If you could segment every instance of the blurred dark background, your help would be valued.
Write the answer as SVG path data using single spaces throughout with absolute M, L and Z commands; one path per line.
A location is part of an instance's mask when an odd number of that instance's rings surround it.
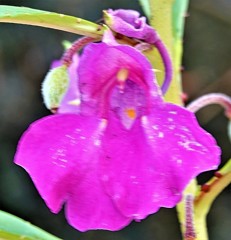
M 17 143 L 21 135 L 31 122 L 49 114 L 42 102 L 40 91 L 41 82 L 48 70 L 52 60 L 60 57 L 62 53 L 61 41 L 65 39 L 72 41 L 76 39 L 76 35 L 54 30 L 35 27 L 10 24 L 0 24 L 0 209 L 14 214 L 66 240 L 114 240 L 136 240 L 140 239 L 151 240 L 176 240 L 181 239 L 180 232 L 175 209 L 163 209 L 139 223 L 133 223 L 121 231 L 116 232 L 102 231 L 90 231 L 82 234 L 69 226 L 66 221 L 63 212 L 57 215 L 52 214 L 41 199 L 33 185 L 30 178 L 24 170 L 13 164 L 13 158 Z M 183 75 L 183 87 L 189 98 L 188 102 L 206 93 L 215 92 L 221 92 L 231 95 L 231 2 L 226 0 L 191 0 L 190 6 L 186 20 L 183 63 L 184 68 Z M 23 0 L 0 0 L 0 4 L 29 7 L 72 15 L 93 21 L 96 21 L 101 18 L 103 9 L 114 8 L 131 8 L 142 12 L 137 0 L 130 1 L 118 0 L 68 0 L 64 1 L 58 0 L 35 1 Z M 231 206 L 231 190 L 230 185 L 217 199 L 214 203 L 211 211 L 208 216 L 209 234 L 211 240 L 230 240 Z M 209 106 L 200 111 L 197 115 L 202 126 L 208 131 L 214 135 L 223 151 L 222 160 L 222 166 L 231 156 L 231 146 L 227 134 L 227 125 L 228 121 L 225 117 L 221 108 L 217 106 Z M 207 173 L 199 177 L 200 183 L 206 181 L 213 173 Z

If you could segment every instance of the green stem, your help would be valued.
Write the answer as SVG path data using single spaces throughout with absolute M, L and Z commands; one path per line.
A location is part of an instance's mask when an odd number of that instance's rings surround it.
M 197 236 L 196 236 L 195 240 L 208 240 L 208 234 L 207 229 L 206 216 L 203 216 L 197 217 L 195 213 L 194 218 L 194 222 Z
M 197 191 L 197 184 L 196 179 L 193 179 L 188 185 L 186 189 L 184 191 L 182 199 L 180 203 L 178 203 L 177 208 L 178 217 L 180 224 L 182 235 L 184 238 L 186 231 L 186 207 L 187 209 L 186 203 L 187 197 L 188 195 L 195 196 Z M 194 223 L 195 223 L 195 219 L 194 218 Z M 196 223 L 194 226 L 194 229 L 195 227 Z M 197 230 L 196 233 L 197 235 Z
M 196 235 L 196 240 L 208 240 L 207 224 L 206 223 L 207 215 L 212 205 L 212 204 L 217 197 L 231 182 L 231 158 L 227 163 L 222 169 L 215 173 L 215 177 L 214 177 L 204 185 L 205 187 L 202 186 L 202 191 L 200 191 L 194 202 L 194 224 Z M 185 229 L 185 218 L 183 215 L 183 207 L 185 202 L 185 198 L 177 207 L 182 229 L 183 237 L 186 230 Z M 185 192 L 186 196 L 188 191 L 189 193 L 188 187 Z M 194 190 L 194 196 L 195 194 L 195 188 Z
M 170 87 L 167 93 L 165 98 L 167 101 L 182 105 L 181 96 L 182 89 L 181 88 L 181 75 L 180 68 L 181 70 L 182 47 L 182 39 L 184 23 L 184 17 L 188 4 L 188 0 L 149 0 L 152 16 L 150 20 L 151 25 L 156 29 L 167 48 L 173 63 L 173 79 Z M 164 75 L 164 69 L 163 64 L 159 55 L 157 52 L 154 52 L 154 56 L 150 59 L 154 64 L 154 68 L 161 71 L 156 73 L 158 82 L 162 82 Z
M 170 86 L 165 98 L 167 101 L 172 102 L 177 104 L 181 104 L 181 84 L 180 80 L 177 76 L 179 73 L 178 68 L 175 64 L 176 60 L 174 59 L 179 58 L 175 54 L 174 46 L 173 25 L 172 11 L 174 3 L 174 0 L 150 0 L 151 13 L 153 14 L 150 20 L 151 25 L 153 26 L 160 36 L 168 51 L 173 63 L 173 79 Z M 153 63 L 155 69 L 160 70 L 156 73 L 157 79 L 160 85 L 164 78 L 164 68 L 163 63 L 160 56 L 158 52 L 154 50 L 151 54 L 153 55 L 151 59 Z
M 206 216 L 210 209 L 212 204 L 216 198 L 231 182 L 231 158 L 222 169 L 217 172 L 213 178 L 205 184 L 207 190 L 205 191 L 202 190 L 197 197 L 195 201 L 195 215 L 197 218 L 206 217 Z

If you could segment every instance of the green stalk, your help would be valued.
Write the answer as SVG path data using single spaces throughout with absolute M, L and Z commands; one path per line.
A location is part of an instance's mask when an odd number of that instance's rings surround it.
M 0 22 L 11 23 L 23 24 L 37 26 L 54 29 L 60 30 L 73 33 L 87 36 L 95 38 L 100 38 L 107 27 L 100 25 L 85 20 L 80 18 L 75 17 L 57 13 L 38 10 L 24 7 L 20 7 L 0 5 Z
M 207 232 L 205 231 L 206 227 L 206 221 L 207 215 L 214 201 L 217 197 L 231 182 L 231 158 L 225 165 L 224 167 L 217 172 L 215 177 L 214 177 L 206 183 L 206 185 L 208 189 L 209 190 L 205 192 L 201 191 L 197 197 L 195 201 L 195 208 L 194 206 L 195 214 L 195 225 L 197 229 L 198 235 L 198 240 L 207 240 L 208 238 Z
M 188 4 L 188 0 L 149 0 L 150 7 L 152 16 L 151 14 L 150 22 L 152 26 L 156 29 L 164 43 L 166 45 L 173 63 L 173 79 L 170 87 L 167 93 L 165 98 L 167 101 L 182 105 L 181 96 L 182 91 L 181 86 L 181 75 L 180 68 L 181 70 L 182 47 L 182 38 L 184 26 L 184 18 L 185 14 Z M 162 70 L 156 73 L 158 82 L 161 82 L 164 77 L 164 71 L 163 64 L 159 55 L 156 50 L 154 53 L 153 61 L 155 69 Z

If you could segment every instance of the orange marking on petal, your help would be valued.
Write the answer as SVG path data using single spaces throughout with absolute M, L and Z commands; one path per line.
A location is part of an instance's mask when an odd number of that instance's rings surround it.
M 125 112 L 129 118 L 134 119 L 135 119 L 136 115 L 136 113 L 135 109 L 131 108 L 127 109 L 126 108 Z

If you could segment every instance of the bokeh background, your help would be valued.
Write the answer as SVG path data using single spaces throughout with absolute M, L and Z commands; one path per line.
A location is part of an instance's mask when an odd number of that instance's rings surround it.
M 57 215 L 52 214 L 41 199 L 33 185 L 30 178 L 24 170 L 13 164 L 13 158 L 18 141 L 21 135 L 31 122 L 49 114 L 42 102 L 40 91 L 41 82 L 48 70 L 52 60 L 60 57 L 62 53 L 61 41 L 65 39 L 72 41 L 76 39 L 76 35 L 54 30 L 35 27 L 10 24 L 0 24 L 0 209 L 16 215 L 66 240 L 114 240 L 136 240 L 140 239 L 151 240 L 177 240 L 181 238 L 178 222 L 175 209 L 163 209 L 139 223 L 134 223 L 119 232 L 99 231 L 92 231 L 81 233 L 69 226 L 64 218 L 64 211 Z M 183 73 L 183 87 L 189 98 L 188 102 L 206 93 L 215 92 L 221 92 L 231 95 L 231 1 L 223 0 L 191 0 L 186 25 L 184 40 Z M 131 8 L 142 12 L 137 0 L 130 1 L 126 0 L 48 0 L 44 1 L 14 0 L 0 0 L 0 4 L 29 7 L 72 15 L 94 21 L 99 20 L 102 16 L 102 9 Z M 211 240 L 230 240 L 231 230 L 231 190 L 230 185 L 216 200 L 208 217 L 209 235 Z M 221 108 L 217 106 L 209 106 L 200 111 L 197 116 L 202 126 L 208 131 L 214 135 L 223 151 L 222 160 L 223 165 L 231 156 L 231 146 L 227 134 L 227 125 L 228 121 L 225 117 Z M 206 181 L 214 173 L 206 173 L 199 177 L 200 184 Z

